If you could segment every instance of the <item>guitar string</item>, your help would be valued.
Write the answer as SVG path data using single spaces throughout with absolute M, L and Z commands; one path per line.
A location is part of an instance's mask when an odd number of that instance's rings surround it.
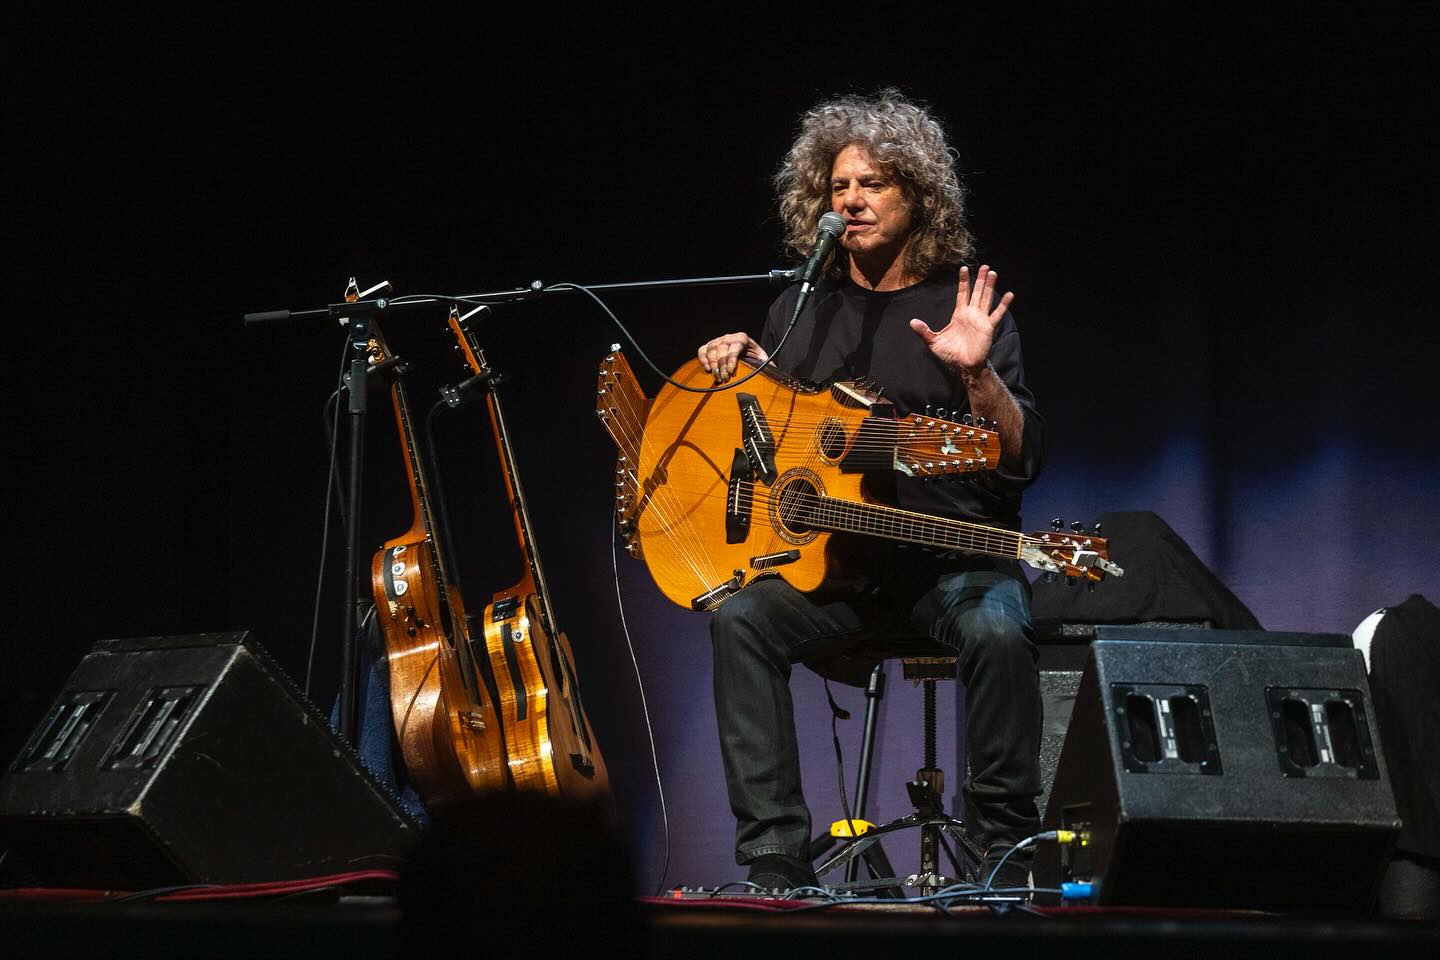
M 822 532 L 846 532 L 1023 560 L 1023 547 L 1031 546 L 1049 554 L 1050 559 L 1061 564 L 1071 576 L 1091 575 L 1093 571 L 1072 567 L 1062 554 L 1079 546 L 1106 555 L 1108 545 L 1103 539 L 1060 533 L 1061 541 L 1051 540 L 1052 534 L 1032 535 L 883 506 L 797 492 L 786 498 L 781 499 L 792 508 L 781 512 L 792 521 L 809 522 Z M 765 511 L 760 522 L 769 522 L 769 511 Z M 893 521 L 912 524 L 908 530 Z
M 706 590 L 718 582 L 712 563 L 708 577 L 704 566 L 710 558 L 700 547 L 701 540 L 687 520 L 680 524 L 675 521 L 666 508 L 673 507 L 677 515 L 683 518 L 686 514 L 675 493 L 666 483 L 651 491 L 646 509 L 653 507 L 661 522 L 659 534 L 672 545 L 681 563 Z M 649 448 L 638 410 L 630 405 L 637 395 L 643 396 L 634 382 L 632 372 L 630 378 L 634 390 L 622 390 L 621 396 L 625 406 L 623 410 L 616 407 L 609 408 L 612 414 L 620 414 L 627 437 L 638 452 L 638 461 L 644 461 Z M 627 472 L 627 479 L 634 487 L 633 495 L 638 508 L 641 489 L 637 463 L 633 469 Z M 689 528 L 689 536 L 676 535 L 681 527 Z
M 787 502 L 811 508 L 805 517 L 792 509 L 788 515 L 803 522 L 809 520 L 824 531 L 861 533 L 976 552 L 987 552 L 1019 559 L 1024 546 L 1032 546 L 1049 552 L 1053 560 L 1055 552 L 1080 547 L 1105 555 L 1109 547 L 1104 539 L 1060 533 L 1032 535 L 885 506 L 795 492 Z M 907 532 L 898 523 L 911 524 Z M 1063 538 L 1057 542 L 1054 536 Z
M 968 445 L 982 447 L 989 454 L 999 455 L 999 436 L 994 429 L 921 414 L 909 414 L 892 422 L 909 427 L 909 435 L 901 436 L 898 430 L 895 438 L 901 443 L 922 445 L 927 441 L 915 435 L 914 430 L 931 431 L 951 427 L 955 433 L 950 439 L 964 442 Z M 825 395 L 833 409 L 838 413 L 849 410 L 859 411 L 863 408 L 850 406 L 839 401 L 836 396 L 837 385 L 812 391 L 797 389 L 781 382 L 781 387 L 800 397 L 817 397 Z M 847 449 L 854 451 L 883 451 L 897 448 L 896 440 L 861 436 L 855 439 Z M 812 420 L 802 415 L 786 420 L 793 427 L 814 427 L 839 419 L 843 424 L 845 417 L 833 414 Z M 934 454 L 917 455 L 916 459 L 944 460 L 944 456 L 937 450 Z M 986 439 L 976 439 L 976 431 L 986 435 Z M 942 435 L 941 441 L 933 441 L 943 444 L 945 439 Z
M 1003 552 L 1007 555 L 1016 555 L 1021 544 L 1020 535 L 1011 532 L 978 531 L 932 518 L 921 520 L 891 518 L 873 511 L 872 506 L 798 493 L 781 496 L 782 517 L 829 532 L 845 532 L 867 534 L 933 546 Z
M 688 519 L 675 491 L 667 484 L 660 484 L 647 494 L 645 505 L 640 502 L 642 490 L 639 474 L 634 472 L 654 449 L 646 436 L 643 423 L 629 403 L 641 392 L 626 364 L 634 390 L 620 391 L 624 408 L 617 406 L 606 407 L 610 414 L 620 420 L 620 426 L 638 452 L 638 461 L 625 479 L 633 486 L 637 517 L 642 511 L 652 511 L 661 522 L 656 533 L 669 543 L 681 569 L 688 570 L 702 590 L 715 586 L 725 578 L 718 575 L 708 554 L 701 547 L 701 540 Z M 614 372 L 607 364 L 604 374 L 609 383 L 617 383 Z M 607 385 L 607 397 L 612 388 Z M 651 557 L 650 563 L 660 559 Z

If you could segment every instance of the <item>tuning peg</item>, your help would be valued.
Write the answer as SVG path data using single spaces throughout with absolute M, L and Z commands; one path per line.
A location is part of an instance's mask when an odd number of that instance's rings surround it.
M 927 403 L 925 407 L 925 417 L 933 417 L 932 409 L 934 404 Z
M 1083 522 L 1075 521 L 1070 524 L 1071 531 L 1077 534 L 1083 532 Z
M 1096 588 L 1095 581 L 1087 581 L 1086 588 L 1088 593 L 1094 593 Z
M 985 429 L 988 422 L 985 417 L 981 416 L 975 417 L 975 426 L 981 429 Z
M 1095 522 L 1092 528 L 1093 533 L 1098 536 L 1102 531 L 1102 524 L 1099 522 Z
M 966 413 L 961 416 L 960 421 L 963 424 L 967 426 L 973 425 L 973 418 L 970 413 Z
M 1057 517 L 1052 519 L 1050 523 L 1052 530 L 1057 532 L 1061 530 L 1064 525 L 1063 519 Z

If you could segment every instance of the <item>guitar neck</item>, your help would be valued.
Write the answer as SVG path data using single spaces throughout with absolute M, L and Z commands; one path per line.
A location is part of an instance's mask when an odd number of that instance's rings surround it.
M 830 531 L 861 534 L 921 545 L 1011 559 L 1019 559 L 1023 540 L 1022 534 L 1014 531 L 908 511 L 884 505 L 845 500 L 821 495 L 796 511 L 795 517 L 810 526 Z M 782 501 L 782 512 L 789 513 L 789 509 Z
M 523 491 L 512 445 L 497 391 L 497 385 L 492 383 L 486 395 L 486 399 L 506 484 L 511 501 L 517 537 L 525 556 L 525 560 L 532 576 L 547 631 L 556 631 L 554 614 L 540 561 L 539 550 L 535 540 L 527 503 Z

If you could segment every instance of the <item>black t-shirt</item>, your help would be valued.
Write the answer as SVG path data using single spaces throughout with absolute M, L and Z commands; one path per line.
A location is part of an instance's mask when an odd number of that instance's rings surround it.
M 850 282 L 822 281 L 814 290 L 782 350 L 775 352 L 799 296 L 798 286 L 789 288 L 772 305 L 759 342 L 775 359 L 775 365 L 801 379 L 822 383 L 866 377 L 885 387 L 884 396 L 905 413 L 925 413 L 927 405 L 945 410 L 947 419 L 957 420 L 971 408 L 960 376 L 934 357 L 908 321 L 919 317 L 937 331 L 948 323 L 955 306 L 958 271 L 940 271 L 922 283 L 894 291 L 874 292 Z M 1024 415 L 1023 443 L 1018 471 L 985 471 L 967 482 L 909 477 L 898 473 L 874 473 L 866 477 L 867 491 L 877 499 L 910 510 L 1019 530 L 1021 491 L 1039 475 L 1043 460 L 1045 426 L 1025 381 L 1019 333 L 1013 318 L 1007 311 L 995 333 L 988 359 L 1015 399 Z

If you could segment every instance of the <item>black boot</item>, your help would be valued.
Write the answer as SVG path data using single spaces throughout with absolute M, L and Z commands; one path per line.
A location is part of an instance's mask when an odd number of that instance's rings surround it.
M 788 891 L 802 887 L 818 885 L 816 874 L 810 864 L 797 858 L 781 854 L 761 855 L 749 863 L 748 881 L 766 890 Z
M 1005 857 L 1013 847 L 1007 843 L 995 843 L 985 850 L 981 866 L 980 881 L 991 889 L 1021 892 L 1019 888 L 1023 888 L 1027 895 L 1030 884 L 1030 873 L 1033 857 L 1033 848 L 1025 848 Z

